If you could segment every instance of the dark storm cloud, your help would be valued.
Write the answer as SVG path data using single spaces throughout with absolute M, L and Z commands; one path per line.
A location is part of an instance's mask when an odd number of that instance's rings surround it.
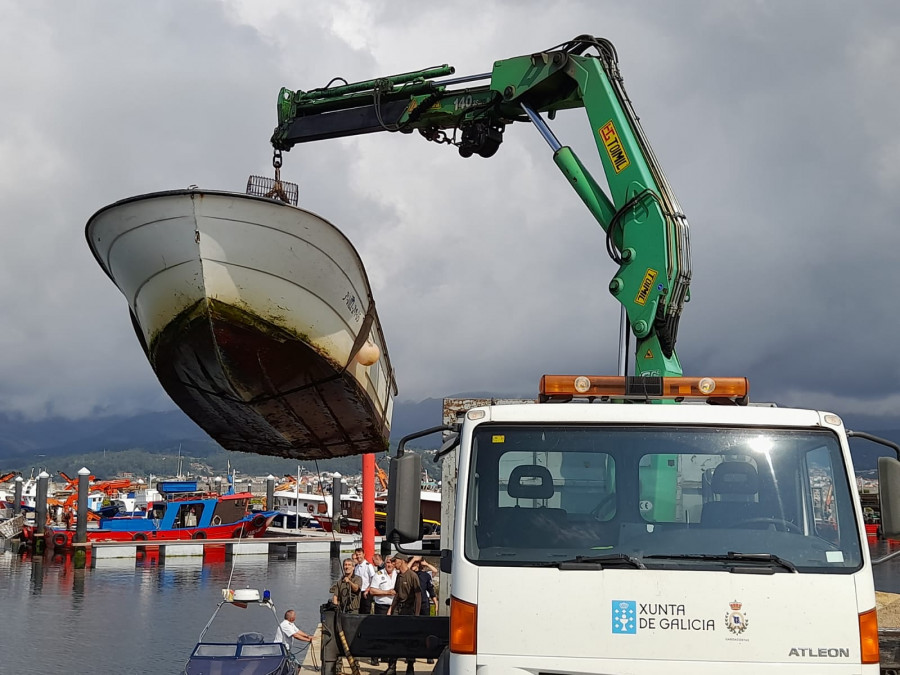
M 455 3 L 452 8 L 400 2 L 264 3 L 231 1 L 183 3 L 8 3 L 0 33 L 0 82 L 6 104 L 0 108 L 0 203 L 3 263 L 0 267 L 0 408 L 34 414 L 132 410 L 169 406 L 131 332 L 124 300 L 96 266 L 83 240 L 83 224 L 94 211 L 119 197 L 191 185 L 240 191 L 249 173 L 268 174 L 278 88 L 313 88 L 337 76 L 360 80 L 450 62 L 460 74 L 487 72 L 494 60 L 547 48 L 581 33 L 601 34 L 616 43 L 629 94 L 693 228 L 694 281 L 678 347 L 686 372 L 749 376 L 759 397 L 799 405 L 891 414 L 900 368 L 893 346 L 900 324 L 892 305 L 899 272 L 900 95 L 892 85 L 900 62 L 900 17 L 894 3 L 660 2 Z M 285 157 L 285 176 L 301 183 L 301 204 L 337 224 L 360 250 L 373 286 L 403 400 L 476 390 L 508 394 L 532 394 L 542 372 L 615 373 L 619 309 L 605 289 L 616 268 L 607 258 L 602 233 L 556 171 L 546 145 L 530 126 L 516 125 L 495 158 L 463 160 L 453 150 L 410 137 L 384 134 L 299 146 Z M 582 112 L 563 113 L 553 127 L 594 168 L 596 152 Z

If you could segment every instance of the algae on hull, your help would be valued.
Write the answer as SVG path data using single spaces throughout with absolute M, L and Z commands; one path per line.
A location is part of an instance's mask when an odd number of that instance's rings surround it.
M 310 343 L 307 336 L 296 334 L 241 308 L 214 300 L 202 300 L 179 314 L 152 341 L 147 355 L 158 378 L 175 403 L 216 441 L 227 449 L 302 459 L 317 459 L 384 451 L 388 448 L 389 424 L 360 384 L 340 365 Z
M 176 340 L 179 333 L 186 332 L 191 323 L 196 320 L 214 315 L 225 321 L 250 327 L 274 340 L 284 341 L 299 340 L 318 352 L 322 358 L 329 360 L 337 367 L 342 367 L 338 363 L 313 343 L 308 335 L 302 332 L 292 330 L 275 322 L 266 320 L 252 311 L 211 298 L 206 298 L 198 301 L 175 316 L 163 330 L 151 337 L 147 358 L 151 358 L 151 366 L 155 368 L 151 355 L 156 353 L 156 346 L 163 333 L 171 340 Z

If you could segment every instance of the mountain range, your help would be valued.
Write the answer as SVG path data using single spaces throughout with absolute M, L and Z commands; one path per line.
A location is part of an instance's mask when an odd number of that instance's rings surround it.
M 0 414 L 0 475 L 10 471 L 20 471 L 26 476 L 34 470 L 45 469 L 53 475 L 60 471 L 73 474 L 84 465 L 100 478 L 128 470 L 140 476 L 145 473 L 174 474 L 182 468 L 186 473 L 225 472 L 229 465 L 244 475 L 296 474 L 298 461 L 223 450 L 201 429 L 180 410 L 173 410 L 126 416 L 106 416 L 74 420 L 59 418 L 29 420 L 19 416 Z M 401 438 L 411 433 L 441 424 L 442 399 L 431 398 L 416 402 L 395 402 L 391 440 L 393 448 Z M 888 448 L 855 438 L 850 445 L 857 473 L 869 473 L 877 466 L 877 456 L 892 454 Z M 359 458 L 350 457 L 317 462 L 299 462 L 311 469 L 358 473 Z M 851 428 L 868 431 L 900 444 L 900 429 L 879 429 L 855 425 Z M 409 446 L 420 449 L 437 449 L 442 441 L 437 433 L 411 442 Z
M 79 419 L 50 418 L 31 420 L 16 415 L 0 414 L 0 475 L 10 471 L 20 471 L 24 476 L 43 469 L 55 476 L 60 470 L 72 476 L 84 465 L 100 478 L 126 471 L 141 475 L 152 473 L 159 475 L 174 474 L 182 470 L 186 473 L 224 473 L 229 465 L 245 475 L 296 474 L 298 461 L 243 453 L 225 451 L 178 408 L 167 411 L 146 413 L 130 416 L 108 416 Z M 394 410 L 392 440 L 394 444 L 409 433 L 440 424 L 442 400 L 428 399 L 414 403 L 397 403 Z M 350 457 L 333 460 L 299 463 L 311 469 L 358 473 L 359 458 Z M 410 445 L 426 449 L 440 447 L 440 437 L 435 435 Z M 176 463 L 179 457 L 182 467 Z

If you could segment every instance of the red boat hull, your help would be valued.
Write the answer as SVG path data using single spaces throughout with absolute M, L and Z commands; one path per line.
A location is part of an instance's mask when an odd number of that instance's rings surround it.
M 197 528 L 183 528 L 171 530 L 133 531 L 118 531 L 98 529 L 89 529 L 86 534 L 88 542 L 120 542 L 151 543 L 170 541 L 196 540 L 200 541 L 210 539 L 214 540 L 260 538 L 264 535 L 272 519 L 258 514 L 252 519 L 243 523 Z M 72 548 L 76 530 L 68 530 L 57 528 L 49 528 L 45 530 L 44 537 L 48 547 L 59 548 Z M 26 540 L 34 540 L 34 529 L 31 525 L 23 528 L 23 535 Z

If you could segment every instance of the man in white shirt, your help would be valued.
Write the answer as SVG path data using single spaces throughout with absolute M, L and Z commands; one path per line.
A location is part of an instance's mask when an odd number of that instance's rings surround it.
M 295 639 L 311 643 L 314 638 L 298 628 L 294 623 L 296 617 L 294 609 L 288 609 L 284 615 L 284 619 L 280 624 L 275 636 L 273 642 L 283 642 L 290 653 L 293 641 Z
M 392 558 L 384 558 L 384 569 L 375 573 L 369 588 L 369 593 L 373 600 L 375 614 L 379 614 L 386 615 L 393 602 L 394 592 L 394 586 L 397 575 Z
M 354 572 L 362 581 L 360 593 L 360 601 L 359 614 L 371 614 L 371 598 L 369 597 L 368 590 L 375 573 L 375 567 L 365 559 L 365 554 L 363 548 L 358 548 L 354 551 L 353 560 L 355 564 Z

